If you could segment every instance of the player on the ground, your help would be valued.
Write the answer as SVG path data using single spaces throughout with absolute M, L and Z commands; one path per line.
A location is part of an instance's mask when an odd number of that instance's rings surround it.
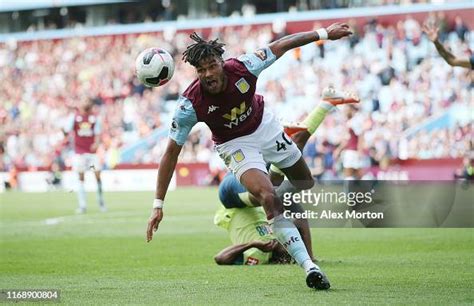
M 320 268 L 311 260 L 299 233 L 293 223 L 283 217 L 283 205 L 273 189 L 273 185 L 267 175 L 266 161 L 280 168 L 295 187 L 299 189 L 309 189 L 315 184 L 309 169 L 296 146 L 283 131 L 282 127 L 271 113 L 264 106 L 264 97 L 255 93 L 258 75 L 287 51 L 321 39 L 336 40 L 351 34 L 348 24 L 336 23 L 327 28 L 285 36 L 254 52 L 223 61 L 224 45 L 216 40 L 205 41 L 195 33 L 190 36 L 195 42 L 187 48 L 183 54 L 183 59 L 195 67 L 198 77 L 179 98 L 177 110 L 173 119 L 167 148 L 160 162 L 155 199 L 147 230 L 147 241 L 150 241 L 163 216 L 163 202 L 182 147 L 192 127 L 198 122 L 204 122 L 210 127 L 217 150 L 227 166 L 252 195 L 261 203 L 272 226 L 273 232 L 279 242 L 287 247 L 287 251 L 305 271 L 307 285 L 312 288 L 329 289 L 329 283 Z
M 100 171 L 101 169 L 96 152 L 99 145 L 100 127 L 100 120 L 98 120 L 98 116 L 94 113 L 93 108 L 94 103 L 92 99 L 87 99 L 82 101 L 76 113 L 71 118 L 68 126 L 65 130 L 66 133 L 72 133 L 73 137 L 74 155 L 72 165 L 73 171 L 78 172 L 79 179 L 77 191 L 78 197 L 78 206 L 77 213 L 86 213 L 87 208 L 86 199 L 86 194 L 84 184 L 85 171 L 93 169 L 97 183 L 97 201 L 102 212 L 106 212 L 106 208 L 103 195 Z
M 439 40 L 439 28 L 432 22 L 426 22 L 423 26 L 423 30 L 427 35 L 429 39 L 433 42 L 437 50 L 440 55 L 449 65 L 461 67 L 474 69 L 474 53 L 469 56 L 471 57 L 465 56 L 467 57 L 457 57 L 447 50 L 444 46 Z
M 277 243 L 271 232 L 263 210 L 259 205 L 249 194 L 243 185 L 238 182 L 234 175 L 229 172 L 219 186 L 219 198 L 223 206 L 216 213 L 214 220 L 215 224 L 227 230 L 233 245 L 222 249 L 214 258 L 217 264 L 222 265 L 242 264 L 246 265 L 269 264 L 285 264 L 291 262 L 291 258 L 281 244 Z M 339 93 L 331 87 L 323 91 L 323 100 L 314 111 L 309 114 L 302 124 L 285 127 L 285 131 L 297 145 L 300 150 L 305 146 L 309 138 L 313 134 L 329 112 L 333 109 L 335 105 L 360 102 L 358 98 L 354 95 Z M 294 220 L 295 225 L 299 231 L 310 257 L 314 261 L 311 242 L 311 236 L 308 221 L 304 219 Z M 299 203 L 294 203 L 285 209 L 302 212 L 303 210 Z M 272 175 L 272 181 L 279 185 L 283 178 L 276 178 L 282 173 L 277 170 Z M 285 190 L 281 188 L 278 195 L 281 199 Z

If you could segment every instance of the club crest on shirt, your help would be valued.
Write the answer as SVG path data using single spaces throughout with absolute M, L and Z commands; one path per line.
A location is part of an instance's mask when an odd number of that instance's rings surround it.
M 238 149 L 240 150 L 235 151 L 232 155 L 235 161 L 238 163 L 244 160 L 245 159 L 245 155 L 243 154 L 242 150 Z
M 245 265 L 258 265 L 259 261 L 257 258 L 249 257 L 248 257 L 246 262 Z
M 240 78 L 235 84 L 235 85 L 242 94 L 247 93 L 250 88 L 250 86 L 248 82 L 243 78 Z

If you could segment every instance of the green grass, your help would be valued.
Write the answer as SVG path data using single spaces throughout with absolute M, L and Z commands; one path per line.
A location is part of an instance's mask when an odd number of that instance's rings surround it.
M 312 229 L 315 252 L 332 283 L 332 289 L 327 292 L 314 292 L 305 286 L 303 271 L 296 266 L 259 266 L 247 267 L 237 266 L 221 267 L 213 263 L 213 255 L 230 243 L 225 232 L 213 225 L 213 214 L 218 205 L 215 189 L 180 189 L 168 194 L 164 219 L 154 240 L 148 245 L 145 241 L 145 230 L 153 193 L 107 193 L 106 197 L 110 211 L 104 214 L 97 211 L 94 194 L 89 194 L 89 212 L 85 215 L 74 215 L 76 200 L 75 194 L 55 192 L 40 194 L 8 193 L 0 194 L 1 236 L 0 289 L 39 288 L 55 288 L 61 290 L 61 302 L 69 304 L 232 304 L 413 304 L 474 304 L 474 230 L 468 229 Z

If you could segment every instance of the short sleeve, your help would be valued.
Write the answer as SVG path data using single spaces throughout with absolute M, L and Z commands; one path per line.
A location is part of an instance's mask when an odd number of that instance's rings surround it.
M 75 115 L 74 114 L 70 114 L 65 121 L 64 124 L 63 128 L 65 132 L 70 133 L 74 128 L 75 119 Z
M 238 60 L 243 63 L 250 72 L 257 77 L 258 77 L 261 72 L 275 62 L 276 57 L 268 46 L 264 48 L 261 48 L 252 53 L 245 54 L 238 57 Z
M 94 126 L 94 133 L 95 135 L 99 135 L 102 131 L 101 118 L 99 117 L 97 117 L 97 120 Z
M 179 145 L 184 145 L 188 135 L 195 124 L 198 122 L 196 114 L 192 104 L 190 100 L 182 96 L 180 96 L 178 100 L 178 105 L 174 114 L 170 128 L 169 137 L 175 141 Z

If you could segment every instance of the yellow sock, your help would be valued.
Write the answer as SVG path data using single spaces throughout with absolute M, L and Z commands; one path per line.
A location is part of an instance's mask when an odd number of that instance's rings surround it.
M 323 101 L 304 119 L 303 123 L 305 127 L 306 125 L 307 127 L 308 132 L 312 135 L 316 130 L 322 122 L 327 114 L 334 106 L 328 102 L 324 101 Z

